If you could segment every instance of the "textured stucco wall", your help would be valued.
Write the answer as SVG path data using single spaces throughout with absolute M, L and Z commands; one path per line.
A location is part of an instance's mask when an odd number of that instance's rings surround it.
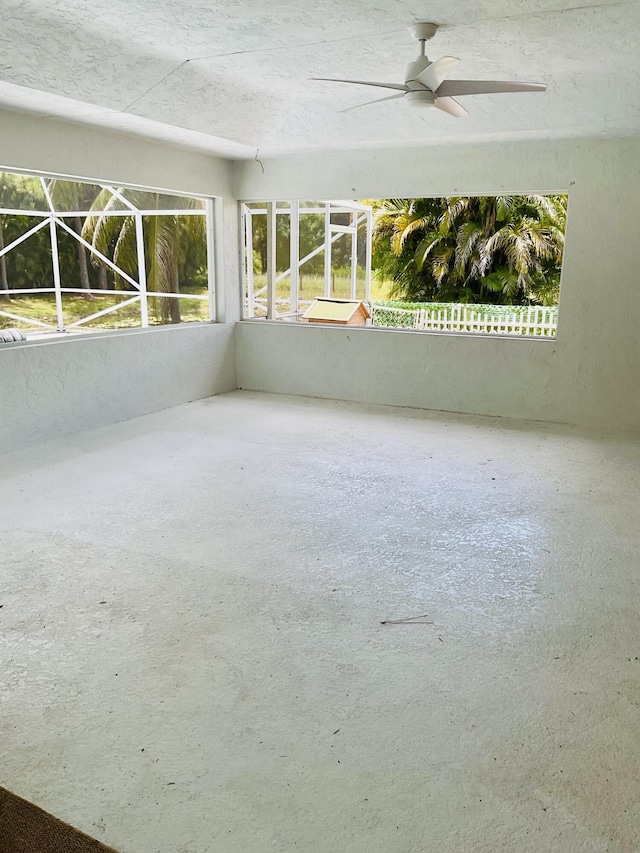
M 189 193 L 223 196 L 231 195 L 232 165 L 229 161 L 150 140 L 80 124 L 13 111 L 0 109 L 0 166 L 17 171 L 24 169 L 112 182 L 138 185 Z
M 245 322 L 238 327 L 238 383 L 241 388 L 355 401 L 533 419 L 554 420 L 553 409 L 545 403 L 545 386 L 550 364 L 556 361 L 556 347 L 552 342 L 519 342 L 516 350 L 508 339 L 492 340 L 477 336 L 421 334 L 373 329 L 310 326 Z M 501 378 L 507 372 L 523 376 L 520 382 L 506 382 Z
M 238 384 L 242 388 L 485 414 L 640 430 L 640 350 L 638 292 L 640 247 L 636 232 L 640 214 L 640 140 L 536 142 L 399 151 L 382 151 L 266 161 L 264 176 L 255 163 L 236 164 L 235 191 L 240 198 L 355 198 L 540 191 L 569 192 L 570 197 L 557 338 L 555 342 L 493 339 L 435 334 L 276 325 L 259 322 L 242 323 L 238 332 Z
M 231 163 L 176 148 L 63 122 L 40 119 L 17 113 L 0 112 L 0 163 L 6 168 L 36 170 L 226 197 L 217 214 L 222 235 L 221 256 L 216 266 L 217 310 L 224 323 L 187 325 L 95 335 L 13 345 L 3 345 L 0 349 L 0 451 L 10 450 L 132 417 L 235 388 L 234 322 L 239 318 L 237 224 L 237 205 L 229 196 Z
M 10 451 L 47 440 L 130 418 L 232 389 L 236 385 L 233 329 L 230 325 L 196 324 L 132 332 L 94 335 L 57 342 L 34 342 L 0 349 L 0 385 L 2 389 L 2 410 L 0 414 L 0 452 Z

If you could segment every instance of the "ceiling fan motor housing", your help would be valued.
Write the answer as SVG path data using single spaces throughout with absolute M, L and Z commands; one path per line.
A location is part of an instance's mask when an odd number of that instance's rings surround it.
M 415 107 L 425 107 L 434 106 L 436 99 L 436 95 L 427 89 L 422 88 L 406 92 L 404 96 L 404 101 Z

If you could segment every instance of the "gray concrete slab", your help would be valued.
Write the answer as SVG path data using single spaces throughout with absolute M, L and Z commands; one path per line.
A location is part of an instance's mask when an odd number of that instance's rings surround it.
M 237 392 L 92 431 L 3 458 L 0 492 L 1 784 L 126 853 L 260 853 L 264 851 L 447 852 L 638 851 L 640 652 L 638 575 L 640 440 L 629 435 L 587 433 L 569 428 Z M 429 624 L 386 624 L 380 622 L 422 615 Z

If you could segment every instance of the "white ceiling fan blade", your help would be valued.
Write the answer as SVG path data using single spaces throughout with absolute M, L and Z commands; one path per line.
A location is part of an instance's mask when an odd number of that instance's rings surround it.
M 512 92 L 546 92 L 546 84 L 526 82 L 494 81 L 452 80 L 446 80 L 440 86 L 436 94 L 446 96 L 473 95 Z
M 407 86 L 403 84 L 385 83 L 359 80 L 355 80 L 332 78 L 318 78 L 314 77 L 310 80 L 322 81 L 346 83 L 378 87 L 399 90 L 403 92 L 407 91 Z
M 340 113 L 345 113 L 358 108 L 385 101 L 398 99 L 404 97 L 404 93 L 398 92 L 399 93 L 382 98 L 359 104 L 339 111 Z
M 416 76 L 416 80 L 426 86 L 432 91 L 435 92 L 443 81 L 447 78 L 460 61 L 459 59 L 449 56 L 444 56 L 431 64 L 426 69 Z
M 460 104 L 451 97 L 442 97 L 438 96 L 434 103 L 435 107 L 442 110 L 455 117 L 462 117 L 468 115 L 468 111 Z

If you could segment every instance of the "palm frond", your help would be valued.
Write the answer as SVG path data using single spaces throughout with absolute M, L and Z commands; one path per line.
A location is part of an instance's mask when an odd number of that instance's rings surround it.
M 459 226 L 456 236 L 456 264 L 461 272 L 466 268 L 473 253 L 476 249 L 483 236 L 483 229 L 475 222 L 466 222 Z
M 414 256 L 415 265 L 419 272 L 423 267 L 428 257 L 434 249 L 441 241 L 441 236 L 436 232 L 430 231 L 421 241 L 415 249 Z

